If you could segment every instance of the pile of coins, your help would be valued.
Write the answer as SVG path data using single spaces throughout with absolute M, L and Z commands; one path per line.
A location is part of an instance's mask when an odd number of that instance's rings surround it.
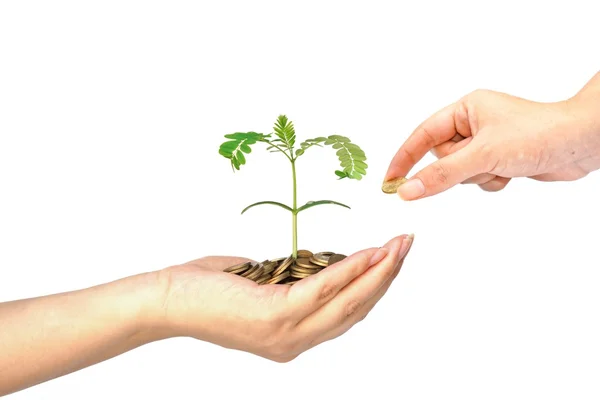
M 265 284 L 285 284 L 292 285 L 302 279 L 310 276 L 329 266 L 346 258 L 345 255 L 329 252 L 325 252 L 313 253 L 307 250 L 298 250 L 296 260 L 291 256 L 255 263 L 250 261 L 227 268 L 224 272 L 231 273 L 254 281 L 260 285 Z

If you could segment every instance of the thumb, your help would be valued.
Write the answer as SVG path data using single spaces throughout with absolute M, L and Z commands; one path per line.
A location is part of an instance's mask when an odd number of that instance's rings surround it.
M 474 176 L 484 172 L 484 168 L 477 156 L 476 152 L 472 150 L 472 146 L 467 146 L 438 160 L 421 170 L 406 182 L 399 187 L 398 192 L 399 196 L 404 200 L 414 200 L 434 195 L 444 191 Z

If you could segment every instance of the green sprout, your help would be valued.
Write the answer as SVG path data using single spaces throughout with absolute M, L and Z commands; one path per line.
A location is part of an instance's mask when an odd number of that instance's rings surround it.
M 291 207 L 275 201 L 262 201 L 250 205 L 243 210 L 242 214 L 253 207 L 266 204 L 278 206 L 292 213 L 293 247 L 292 257 L 296 260 L 298 251 L 297 240 L 297 217 L 299 213 L 315 206 L 326 204 L 338 205 L 350 209 L 347 205 L 331 200 L 310 201 L 302 206 L 297 207 L 297 193 L 296 162 L 309 148 L 317 146 L 322 148 L 324 144 L 337 150 L 336 154 L 343 169 L 334 171 L 339 180 L 345 178 L 359 180 L 366 174 L 367 167 L 365 154 L 361 148 L 345 136 L 335 135 L 304 140 L 296 149 L 296 136 L 293 123 L 284 115 L 280 115 L 277 119 L 271 134 L 265 134 L 253 132 L 240 132 L 224 135 L 228 140 L 219 147 L 219 154 L 230 160 L 233 170 L 240 170 L 240 166 L 246 165 L 246 155 L 251 153 L 251 146 L 259 142 L 266 143 L 270 152 L 283 154 L 291 164 L 293 183 L 293 202 Z

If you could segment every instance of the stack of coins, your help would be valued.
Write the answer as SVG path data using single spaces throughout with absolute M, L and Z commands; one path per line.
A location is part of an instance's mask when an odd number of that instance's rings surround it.
M 271 260 L 267 260 L 257 263 L 248 261 L 244 263 L 232 266 L 224 270 L 224 272 L 231 273 L 252 280 L 260 285 L 267 284 L 283 284 L 292 285 L 300 280 L 310 276 L 329 266 L 346 258 L 345 255 L 329 252 L 313 253 L 307 250 L 298 250 L 296 260 L 291 256 Z

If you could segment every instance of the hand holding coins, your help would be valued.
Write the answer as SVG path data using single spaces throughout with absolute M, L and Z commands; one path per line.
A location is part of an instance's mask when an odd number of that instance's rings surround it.
M 224 270 L 224 272 L 235 274 L 249 279 L 260 285 L 267 284 L 283 284 L 292 285 L 302 279 L 317 273 L 327 267 L 345 259 L 345 255 L 329 252 L 325 252 L 313 253 L 307 250 L 299 250 L 297 259 L 294 260 L 292 256 L 286 257 L 255 263 L 250 261 L 235 265 Z
M 403 261 L 412 241 L 412 236 L 403 235 L 391 240 L 381 248 L 375 247 L 357 252 L 347 257 L 331 252 L 314 253 L 304 250 L 297 253 L 298 258 L 288 257 L 259 262 L 237 257 L 206 257 L 161 270 L 156 301 L 151 302 L 152 312 L 143 314 L 150 317 L 151 335 L 175 337 L 186 336 L 213 343 L 222 347 L 245 351 L 278 362 L 287 362 L 313 347 L 340 335 L 366 316 L 388 289 L 399 272 Z

